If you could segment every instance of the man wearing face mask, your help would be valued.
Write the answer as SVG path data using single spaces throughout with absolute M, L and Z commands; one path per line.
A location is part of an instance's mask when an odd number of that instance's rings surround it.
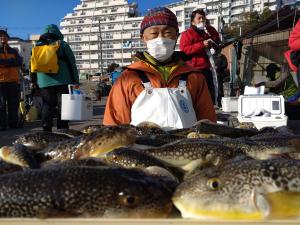
M 19 87 L 19 70 L 22 65 L 22 59 L 16 50 L 12 48 L 8 45 L 9 35 L 5 30 L 0 30 L 0 131 L 5 131 L 8 125 L 11 128 L 17 128 L 18 124 L 19 116 L 18 118 L 20 92 Z
M 180 43 L 180 50 L 184 52 L 190 60 L 188 63 L 197 69 L 202 71 L 205 76 L 208 87 L 213 101 L 215 100 L 215 90 L 211 68 L 211 64 L 207 52 L 209 49 L 209 53 L 214 54 L 216 50 L 217 46 L 220 42 L 219 34 L 216 29 L 210 26 L 206 18 L 205 12 L 201 9 L 197 9 L 191 13 L 191 26 L 189 29 L 182 33 Z
M 186 64 L 181 58 L 182 54 L 174 51 L 179 32 L 177 18 L 169 9 L 161 7 L 150 10 L 141 23 L 141 37 L 147 47 L 147 51 L 139 53 L 134 56 L 136 62 L 127 67 L 122 74 L 117 80 L 112 89 L 108 98 L 103 121 L 104 125 L 110 125 L 129 124 L 136 125 L 145 121 L 156 123 L 167 130 L 171 129 L 191 127 L 197 120 L 208 119 L 214 122 L 216 121 L 216 116 L 204 76 L 194 68 Z

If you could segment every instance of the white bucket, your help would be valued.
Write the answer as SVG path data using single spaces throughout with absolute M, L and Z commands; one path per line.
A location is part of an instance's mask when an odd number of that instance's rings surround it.
M 62 94 L 61 118 L 63 120 L 88 120 L 92 119 L 93 113 L 93 104 L 91 100 L 87 100 L 85 95 L 83 94 L 73 94 L 73 93 L 71 89 L 72 85 L 69 85 L 69 94 Z

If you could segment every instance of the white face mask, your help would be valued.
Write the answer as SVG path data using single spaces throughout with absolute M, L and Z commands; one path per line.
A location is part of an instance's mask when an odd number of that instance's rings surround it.
M 198 29 L 203 30 L 205 26 L 206 25 L 202 22 L 196 25 L 196 26 Z
M 173 55 L 176 42 L 176 40 L 174 40 L 166 38 L 157 38 L 147 41 L 146 43 L 148 51 L 149 54 L 153 57 L 160 62 L 163 62 L 170 58 Z

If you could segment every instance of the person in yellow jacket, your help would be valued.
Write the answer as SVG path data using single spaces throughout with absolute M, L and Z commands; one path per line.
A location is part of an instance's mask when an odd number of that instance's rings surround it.
M 8 125 L 11 128 L 17 128 L 18 124 L 19 116 L 18 118 L 20 96 L 19 79 L 19 70 L 22 65 L 22 59 L 16 50 L 12 48 L 8 45 L 9 35 L 5 30 L 0 30 L 0 131 L 6 130 Z

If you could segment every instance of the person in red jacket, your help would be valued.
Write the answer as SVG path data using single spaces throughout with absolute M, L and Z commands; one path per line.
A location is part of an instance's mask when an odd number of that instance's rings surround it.
M 196 9 L 198 10 L 193 11 L 191 15 L 191 27 L 187 30 L 181 34 L 180 46 L 180 50 L 186 54 L 190 60 L 188 63 L 190 65 L 201 71 L 205 76 L 206 80 L 213 102 L 215 102 L 214 86 L 212 74 L 211 69 L 211 65 L 208 56 L 206 52 L 206 48 L 211 50 L 212 53 L 214 53 L 214 50 L 220 42 L 219 34 L 216 29 L 211 26 L 206 18 L 205 12 L 201 9 Z
M 299 71 L 300 63 L 300 19 L 290 34 L 288 44 L 290 48 L 290 50 L 286 51 L 284 55 L 288 63 L 290 68 L 292 71 L 297 73 L 297 76 L 298 84 L 300 84 L 300 69 Z

